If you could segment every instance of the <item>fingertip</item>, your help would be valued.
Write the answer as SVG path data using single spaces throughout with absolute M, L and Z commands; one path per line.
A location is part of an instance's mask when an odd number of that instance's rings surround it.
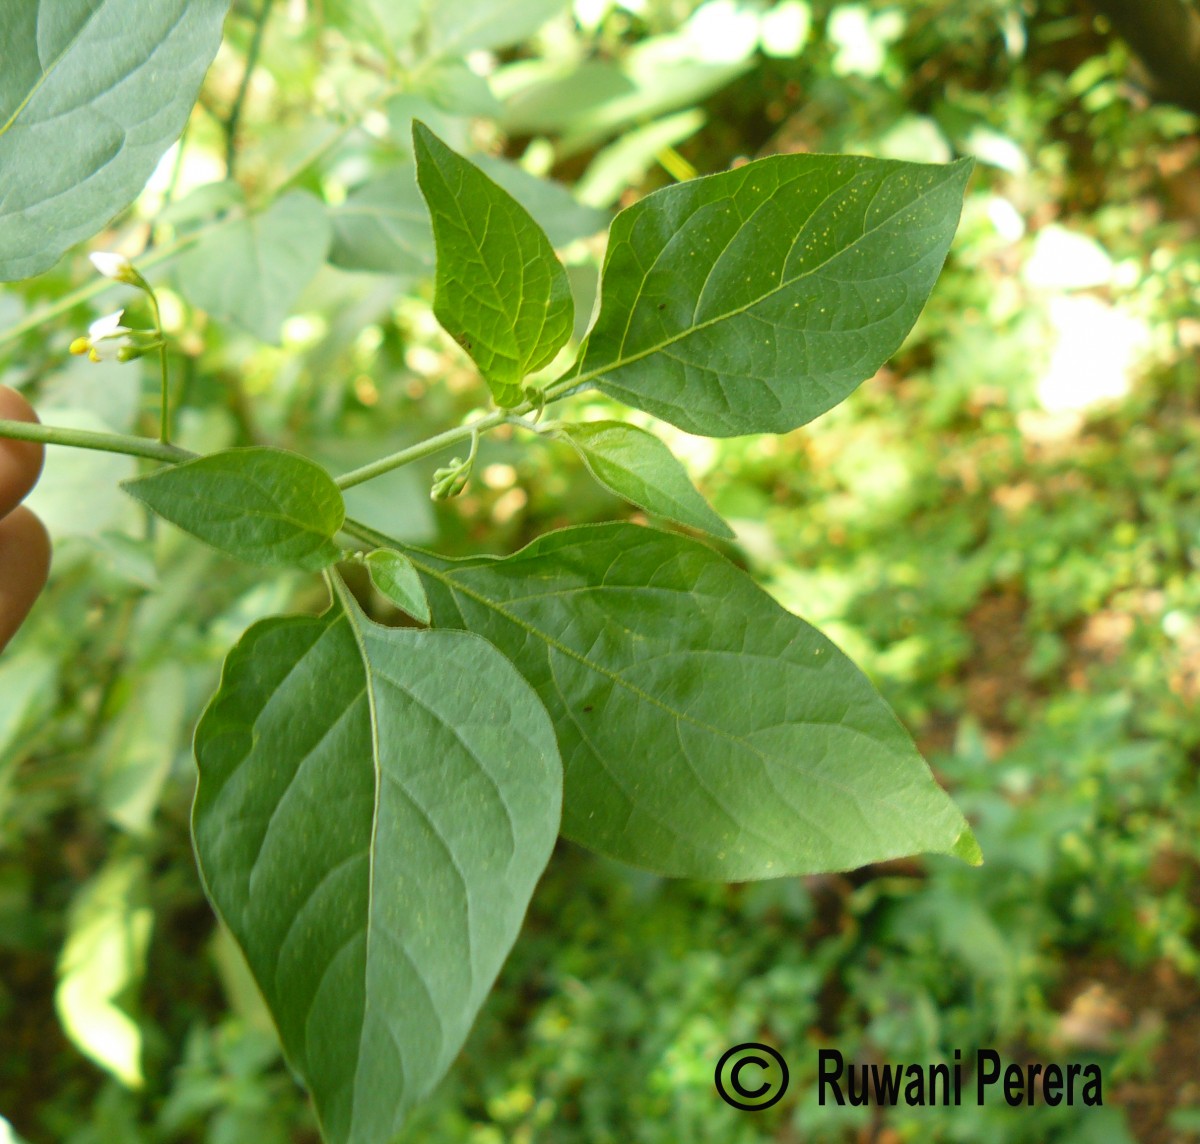
M 0 438 L 0 518 L 4 517 L 30 492 L 40 475 L 44 460 L 44 446 L 40 443 Z M 0 420 L 14 420 L 35 423 L 39 420 L 36 413 L 23 396 L 11 389 L 0 385 Z
M 28 614 L 48 578 L 51 560 L 51 542 L 45 527 L 35 514 L 21 505 L 0 521 L 0 651 L 8 643 Z

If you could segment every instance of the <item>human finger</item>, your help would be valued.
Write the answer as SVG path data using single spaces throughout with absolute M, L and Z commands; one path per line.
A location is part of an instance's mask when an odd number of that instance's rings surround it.
M 48 535 L 40 520 L 27 508 L 20 505 L 0 521 L 0 651 L 7 644 L 25 618 L 46 581 L 49 572 L 51 547 Z
M 0 439 L 0 518 L 4 517 L 21 502 L 36 482 L 41 472 L 44 456 L 44 447 L 41 443 L 4 439 Z M 14 390 L 0 386 L 0 419 L 38 422 L 37 415 L 27 401 Z

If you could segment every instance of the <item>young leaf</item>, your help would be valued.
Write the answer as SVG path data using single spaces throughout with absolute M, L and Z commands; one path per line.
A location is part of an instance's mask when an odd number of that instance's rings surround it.
M 735 881 L 849 868 L 917 852 L 947 852 L 978 862 L 978 846 L 962 816 L 937 784 L 903 727 L 863 674 L 826 637 L 778 605 L 745 574 L 700 542 L 633 524 L 567 528 L 542 537 L 512 557 L 451 561 L 414 551 L 413 560 L 425 577 L 436 624 L 478 631 L 505 653 L 539 692 L 555 724 L 564 766 L 564 834 L 606 855 L 665 874 Z
M 437 255 L 434 312 L 439 322 L 475 361 L 500 406 L 512 407 L 522 400 L 521 383 L 525 376 L 550 362 L 572 333 L 574 310 L 567 276 L 545 235 L 524 208 L 479 169 L 445 145 L 426 126 L 414 120 L 413 135 L 419 186 L 431 210 Z
M 0 42 L 3 46 L 3 65 L 0 69 L 0 171 L 4 171 L 4 193 L 0 197 L 0 281 L 30 277 L 50 267 L 70 247 L 96 233 L 141 191 L 165 151 L 182 131 L 206 71 L 219 46 L 228 0 L 164 0 L 148 5 L 141 0 L 91 0 L 87 3 L 65 3 L 61 0 L 16 0 L 0 5 Z
M 192 821 L 197 858 L 211 900 L 243 951 L 277 1025 L 287 1059 L 311 1090 L 327 1144 L 377 1144 L 394 1139 L 408 1108 L 431 1090 L 451 1064 L 519 931 L 532 891 L 551 853 L 560 820 L 561 771 L 550 721 L 533 691 L 499 653 L 480 638 L 455 632 L 381 628 L 346 600 L 319 617 L 272 618 L 255 624 L 228 656 L 219 690 L 196 730 L 199 779 Z
M 556 430 L 573 445 L 596 480 L 612 493 L 647 511 L 721 538 L 733 538 L 734 532 L 712 509 L 692 484 L 684 468 L 662 441 L 652 433 L 622 422 L 600 421 L 563 425 Z
M 694 433 L 715 436 L 788 431 L 815 418 L 845 398 L 899 347 L 929 296 L 956 229 L 972 160 L 933 166 L 860 157 L 801 154 L 765 158 L 725 173 L 693 180 L 655 192 L 619 214 L 612 227 L 603 273 L 600 312 L 573 373 L 596 382 L 605 393 Z
M 371 551 L 365 559 L 374 586 L 394 604 L 422 623 L 429 624 L 431 616 L 429 606 L 419 574 L 407 557 L 392 549 L 381 548 Z
M 160 516 L 216 548 L 245 561 L 258 565 L 293 566 L 317 571 L 339 558 L 340 549 L 331 541 L 346 518 L 341 492 L 327 472 L 314 462 L 294 453 L 263 447 L 229 449 L 122 482 L 121 487 Z
M 264 211 L 214 228 L 178 258 L 176 269 L 179 286 L 187 300 L 221 320 L 236 324 L 263 341 L 278 343 L 281 325 L 305 287 L 323 263 L 331 242 L 332 228 L 323 204 L 308 192 L 294 191 L 280 198 Z

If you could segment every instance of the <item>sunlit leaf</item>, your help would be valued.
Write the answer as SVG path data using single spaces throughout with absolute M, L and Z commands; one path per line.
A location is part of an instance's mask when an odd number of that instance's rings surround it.
M 427 9 L 428 49 L 430 56 L 459 57 L 475 51 L 502 48 L 522 41 L 534 33 L 553 16 L 567 8 L 567 0 L 431 0 Z
M 129 1088 L 141 1087 L 143 1080 L 141 1065 L 142 1034 L 137 1024 L 119 1003 L 144 976 L 146 955 L 153 923 L 153 912 L 144 902 L 145 862 L 139 857 L 113 859 L 81 892 L 72 906 L 66 942 L 60 954 L 55 1005 L 64 1029 L 80 1049 Z
M 419 185 L 430 208 L 437 250 L 437 271 L 434 310 L 439 322 L 475 361 L 500 406 L 515 406 L 522 400 L 521 381 L 530 373 L 549 363 L 571 335 L 574 313 L 568 278 L 544 233 L 520 204 L 475 166 L 442 143 L 424 124 L 414 123 L 414 141 Z
M 611 230 L 602 279 L 600 311 L 575 372 L 597 380 L 604 393 L 694 432 L 711 436 L 787 431 L 810 421 L 845 398 L 901 345 L 929 296 L 955 233 L 971 161 L 932 166 L 856 157 L 800 154 L 766 158 L 719 175 L 691 180 L 651 194 L 618 215 Z

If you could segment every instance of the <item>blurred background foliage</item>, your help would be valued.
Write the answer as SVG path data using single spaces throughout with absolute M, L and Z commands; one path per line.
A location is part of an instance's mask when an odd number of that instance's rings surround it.
M 561 846 L 534 901 L 524 934 L 460 1061 L 407 1138 L 480 1144 L 804 1141 L 1165 1142 L 1200 1138 L 1200 791 L 1200 391 L 1200 146 L 1195 119 L 1117 33 L 1116 0 L 860 0 L 441 0 L 428 11 L 378 0 L 235 2 L 222 47 L 185 134 L 134 207 L 92 246 L 134 253 L 162 291 L 182 444 L 197 448 L 272 441 L 344 470 L 465 418 L 487 397 L 429 312 L 432 247 L 412 178 L 408 125 L 415 114 L 479 160 L 538 216 L 565 259 L 586 321 L 609 212 L 660 186 L 778 151 L 848 151 L 924 161 L 977 157 L 959 236 L 932 302 L 900 354 L 842 406 L 789 436 L 710 441 L 658 427 L 739 536 L 728 548 L 785 605 L 823 628 L 871 674 L 972 820 L 988 861 L 976 871 L 947 860 L 908 860 L 842 875 L 726 887 L 665 881 Z M 322 605 L 311 578 L 250 572 L 145 519 L 115 486 L 137 463 L 124 457 L 54 450 L 35 501 L 57 540 L 53 584 L 0 665 L 0 1116 L 0 1141 L 313 1143 L 315 1125 L 229 939 L 216 932 L 189 851 L 190 733 L 229 646 L 256 617 Z M 629 512 L 589 479 L 564 445 L 488 436 L 468 494 L 433 507 L 426 494 L 435 459 L 351 492 L 351 511 L 384 530 L 452 552 L 510 551 L 546 529 Z M 45 276 L 0 292 L 0 382 L 25 390 L 48 422 L 123 430 L 154 425 L 154 370 L 69 359 L 66 345 L 97 315 L 125 301 L 75 254 Z M 988 1045 L 1014 1060 L 1100 1061 L 1105 1108 L 822 1109 L 813 1085 L 821 1045 L 859 1061 L 946 1059 Z M 793 1089 L 771 1112 L 740 1115 L 714 1097 L 711 1067 L 726 1046 L 753 1038 L 778 1044 L 792 1064 Z M 1146 0 L 1144 8 L 1192 16 L 1187 0 Z M 627 415 L 588 397 L 573 416 Z

